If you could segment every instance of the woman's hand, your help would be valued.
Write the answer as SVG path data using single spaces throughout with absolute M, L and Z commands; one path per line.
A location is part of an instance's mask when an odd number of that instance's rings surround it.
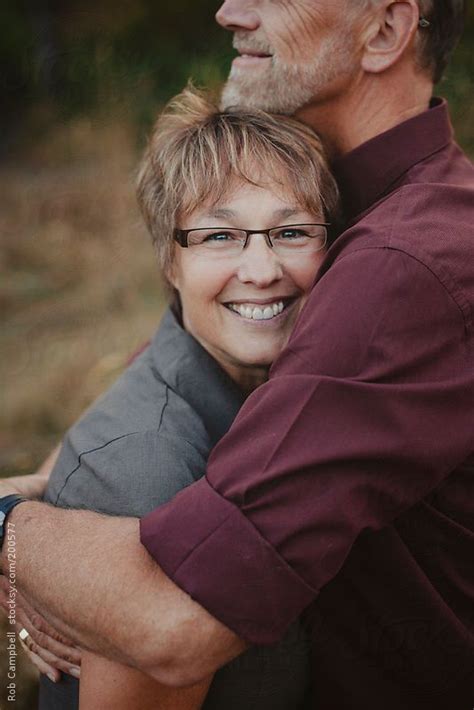
M 69 639 L 60 634 L 39 614 L 33 608 L 17 589 L 14 596 L 15 622 L 15 628 L 18 636 L 24 630 L 29 633 L 24 640 L 20 640 L 25 651 L 31 661 L 41 673 L 46 674 L 54 683 L 61 679 L 61 670 L 77 678 L 80 676 L 81 652 Z M 8 615 L 11 610 L 11 598 L 10 593 L 12 588 L 8 579 L 0 574 L 0 608 Z
M 48 483 L 51 472 L 59 455 L 60 448 L 58 445 L 50 454 L 35 473 L 27 475 L 16 476 L 0 479 L 0 497 L 16 494 L 32 499 L 41 499 L 43 496 Z
M 19 476 L 14 476 L 0 480 L 0 497 L 1 497 L 13 494 L 17 494 L 30 499 L 38 498 L 38 499 L 42 498 L 47 484 L 47 479 L 40 477 L 35 473 L 34 474 Z

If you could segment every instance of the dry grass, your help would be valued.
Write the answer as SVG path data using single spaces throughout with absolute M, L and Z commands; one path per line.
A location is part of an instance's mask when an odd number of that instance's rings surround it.
M 0 168 L 0 307 L 2 311 L 2 327 L 0 333 L 0 388 L 2 395 L 0 414 L 0 472 L 4 474 L 31 471 L 71 422 L 120 370 L 127 358 L 154 330 L 162 309 L 163 301 L 152 249 L 138 213 L 134 198 L 133 173 L 137 160 L 133 130 L 124 122 L 102 120 L 96 123 L 83 119 L 55 129 L 15 164 Z
M 24 148 L 25 156 L 0 169 L 0 307 L 3 315 L 0 333 L 0 393 L 0 475 L 31 472 L 59 438 L 66 428 L 122 369 L 130 354 L 153 333 L 162 311 L 163 301 L 153 250 L 140 218 L 134 197 L 133 174 L 137 159 L 134 130 L 125 122 L 115 118 L 94 123 L 84 119 L 52 129 L 41 141 Z M 31 710 L 36 707 L 37 676 L 18 645 L 16 710 Z M 7 653 L 0 650 L 0 677 L 6 678 Z M 5 683 L 0 690 L 0 707 L 7 706 Z M 6 624 L 0 619 L 0 636 L 5 640 Z

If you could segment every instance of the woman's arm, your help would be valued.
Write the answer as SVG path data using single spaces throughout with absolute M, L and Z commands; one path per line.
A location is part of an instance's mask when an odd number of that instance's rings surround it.
M 35 473 L 27 475 L 22 475 L 10 477 L 0 481 L 0 495 L 8 495 L 12 493 L 16 493 L 25 497 L 33 499 L 36 498 L 41 499 L 45 491 L 52 471 L 59 455 L 60 449 L 59 444 L 48 456 Z
M 79 704 L 79 710 L 103 710 L 103 708 L 114 708 L 114 710 L 170 710 L 197 710 L 201 709 L 213 676 L 197 684 L 187 688 L 174 689 L 161 684 L 149 676 L 135 669 L 101 657 L 89 652 L 84 652 L 82 662 Z

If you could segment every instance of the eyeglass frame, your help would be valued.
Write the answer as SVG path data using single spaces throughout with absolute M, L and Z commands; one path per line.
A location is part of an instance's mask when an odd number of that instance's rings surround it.
M 274 247 L 270 236 L 270 232 L 279 229 L 309 226 L 313 227 L 318 226 L 325 228 L 325 239 L 318 251 L 322 250 L 326 246 L 328 239 L 328 229 L 332 223 L 302 223 L 287 225 L 279 225 L 268 229 L 248 230 L 242 228 L 217 226 L 215 227 L 206 227 L 186 229 L 181 229 L 175 228 L 173 232 L 173 238 L 182 248 L 193 248 L 188 243 L 188 236 L 190 232 L 197 231 L 207 231 L 212 230 L 219 231 L 232 230 L 242 232 L 246 234 L 246 238 L 241 251 L 242 253 L 248 245 L 250 236 L 254 234 L 260 234 L 265 236 L 266 242 L 269 248 L 273 249 Z

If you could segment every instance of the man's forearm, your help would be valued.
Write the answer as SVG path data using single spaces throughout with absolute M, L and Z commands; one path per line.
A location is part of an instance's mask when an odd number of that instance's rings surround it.
M 17 584 L 36 608 L 61 631 L 86 648 L 113 659 L 138 667 L 164 683 L 184 685 L 198 681 L 211 673 L 219 666 L 243 650 L 244 644 L 166 577 L 139 542 L 138 519 L 105 517 L 88 511 L 61 510 L 42 503 L 27 502 L 16 507 L 8 520 L 15 538 Z M 4 552 L 2 567 L 5 572 L 8 564 Z

